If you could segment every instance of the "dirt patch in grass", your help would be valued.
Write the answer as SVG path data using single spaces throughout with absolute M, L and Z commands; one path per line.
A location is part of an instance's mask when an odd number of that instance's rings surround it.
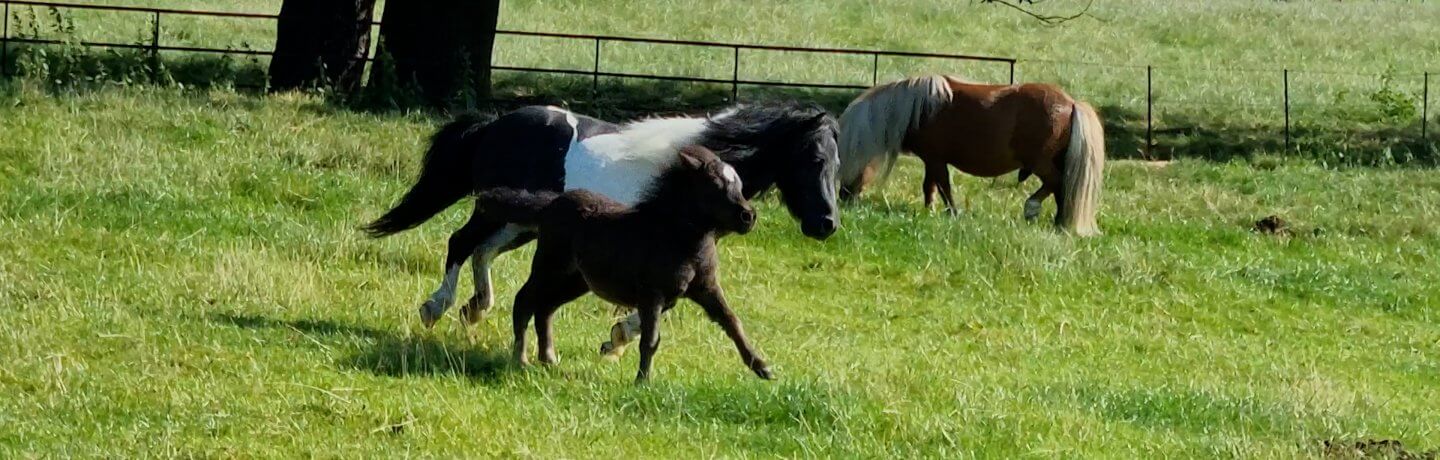
M 1277 215 L 1271 215 L 1257 221 L 1253 225 L 1252 230 L 1262 234 L 1282 236 L 1289 236 L 1291 232 L 1289 223 Z
M 1387 440 L 1367 439 L 1356 441 L 1344 441 L 1328 440 L 1323 443 L 1323 458 L 1332 459 L 1384 459 L 1407 460 L 1432 460 L 1440 456 L 1440 450 L 1434 450 L 1424 451 L 1408 448 L 1399 441 L 1395 440 Z

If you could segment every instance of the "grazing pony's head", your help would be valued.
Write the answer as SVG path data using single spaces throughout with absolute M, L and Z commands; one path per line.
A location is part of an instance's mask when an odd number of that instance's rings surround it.
M 663 207 L 670 208 L 660 211 L 706 228 L 723 232 L 748 233 L 756 224 L 757 214 L 743 194 L 743 185 L 739 176 L 732 167 L 707 148 L 697 145 L 688 145 L 678 150 L 678 159 L 659 181 L 658 188 L 650 194 L 651 199 L 644 200 L 637 207 Z
M 782 104 L 740 106 L 710 120 L 707 144 L 730 146 L 727 150 L 746 152 L 736 158 L 727 158 L 745 177 L 745 197 L 753 197 L 772 186 L 777 187 L 788 210 L 800 223 L 803 234 L 818 240 L 824 240 L 836 231 L 840 222 L 836 196 L 836 175 L 839 165 L 837 142 L 838 124 L 824 109 L 812 104 Z

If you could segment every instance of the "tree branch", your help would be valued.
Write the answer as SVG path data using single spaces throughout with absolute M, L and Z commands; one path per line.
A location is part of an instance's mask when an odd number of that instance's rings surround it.
M 1049 15 L 1041 14 L 1019 5 L 1022 3 L 1030 5 L 1038 4 L 1042 0 L 979 0 L 983 4 L 995 4 L 1002 5 L 1021 12 L 1037 20 L 1046 25 L 1056 25 L 1088 15 L 1088 13 L 1095 0 L 1089 0 L 1083 9 L 1071 15 Z

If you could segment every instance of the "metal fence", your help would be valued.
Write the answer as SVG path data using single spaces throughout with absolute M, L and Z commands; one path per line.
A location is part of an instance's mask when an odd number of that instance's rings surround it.
M 750 50 L 868 56 L 872 58 L 872 85 L 878 77 L 880 57 L 929 58 L 947 60 L 993 62 L 1008 65 L 1012 84 L 1016 58 L 937 53 L 764 45 L 686 40 L 658 39 L 601 35 L 498 30 L 496 35 L 555 38 L 593 43 L 593 67 L 587 70 L 494 65 L 494 70 L 589 76 L 598 84 L 599 77 L 608 77 L 723 84 L 731 85 L 733 95 L 737 96 L 740 85 L 826 89 L 863 89 L 869 86 L 807 82 L 753 80 L 740 78 L 741 51 Z M 606 70 L 601 56 L 604 43 L 636 43 L 684 46 L 731 50 L 733 58 L 731 79 L 724 79 L 650 74 Z M 9 26 L 11 5 L 53 8 L 131 12 L 151 15 L 152 31 L 149 44 L 84 41 L 68 42 L 79 46 L 147 50 L 152 52 L 171 51 L 274 56 L 273 51 L 167 45 L 161 42 L 162 17 L 175 15 L 275 20 L 280 16 L 273 14 L 241 13 L 124 6 L 64 3 L 24 0 L 0 0 L 5 9 L 4 32 L 0 37 L 5 43 L 14 43 L 51 45 L 66 43 L 60 40 L 11 36 Z M 371 26 L 381 26 L 381 21 L 372 21 Z M 373 61 L 374 55 L 366 55 L 367 61 Z
M 1137 87 L 1122 91 L 1129 100 L 1136 100 L 1140 91 L 1144 93 L 1144 139 L 1139 148 L 1143 157 L 1155 157 L 1156 135 L 1167 134 L 1158 118 L 1157 101 L 1171 108 L 1192 105 L 1225 106 L 1214 101 L 1185 102 L 1156 96 L 1156 67 L 1145 65 L 1082 63 L 940 53 L 764 45 L 703 41 L 642 38 L 621 36 L 500 30 L 496 34 L 502 36 L 560 39 L 592 47 L 589 69 L 494 65 L 494 70 L 590 77 L 593 92 L 602 78 L 636 79 L 730 85 L 732 99 L 739 99 L 741 86 L 828 89 L 865 89 L 867 85 L 741 78 L 742 51 L 782 52 L 870 57 L 871 84 L 878 83 L 881 58 L 911 58 L 934 59 L 952 62 L 983 62 L 1003 65 L 1008 71 L 1008 83 L 1016 81 L 1017 62 L 1025 62 L 1027 70 L 1049 65 L 1083 65 L 1114 69 L 1143 70 L 1143 90 Z M 273 50 L 263 50 L 171 45 L 162 42 L 163 19 L 172 16 L 210 17 L 274 21 L 279 15 L 141 7 L 67 3 L 25 0 L 0 0 L 4 7 L 3 32 L 0 36 L 0 53 L 7 53 L 9 44 L 53 45 L 66 44 L 102 48 L 134 49 L 148 51 L 156 60 L 160 51 L 262 56 L 274 56 Z M 112 11 L 148 15 L 151 25 L 148 42 L 68 41 L 35 37 L 16 36 L 11 30 L 11 6 Z M 606 44 L 630 43 L 685 46 L 701 50 L 723 50 L 729 52 L 730 78 L 650 74 L 626 71 L 605 65 L 604 52 Z M 1283 146 L 1287 151 L 1293 147 L 1295 136 L 1292 115 L 1292 80 L 1297 72 L 1309 75 L 1328 73 L 1324 71 L 1285 69 L 1218 69 L 1218 71 L 1249 72 L 1261 79 L 1279 79 L 1279 100 L 1260 104 L 1231 104 L 1253 106 L 1262 105 L 1267 114 L 1272 107 L 1277 120 L 1283 115 Z M 1415 72 L 1421 95 L 1418 103 L 1419 141 L 1429 149 L 1429 97 L 1430 72 Z M 1066 87 L 1082 86 L 1087 82 L 1068 82 Z M 0 67 L 8 61 L 8 56 L 0 55 Z M 0 68 L 0 75 L 8 75 L 9 69 Z M 368 53 L 365 60 L 374 62 L 373 55 Z M 372 21 L 372 26 L 380 26 L 380 21 Z

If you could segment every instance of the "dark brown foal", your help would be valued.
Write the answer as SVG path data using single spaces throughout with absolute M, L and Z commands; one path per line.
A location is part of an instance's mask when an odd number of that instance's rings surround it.
M 591 291 L 609 302 L 638 311 L 641 323 L 640 360 L 637 381 L 646 381 L 660 341 L 658 322 L 660 315 L 674 306 L 680 297 L 691 299 L 723 328 L 735 345 L 744 363 L 761 378 L 772 378 L 768 366 L 749 343 L 738 318 L 728 307 L 717 278 L 716 238 L 728 232 L 746 233 L 755 225 L 756 214 L 742 195 L 740 180 L 733 170 L 703 146 L 684 147 L 638 204 L 628 208 L 599 194 L 577 189 L 560 194 L 499 189 L 479 193 L 478 202 L 484 211 L 509 221 L 538 228 L 539 237 L 530 276 L 516 296 L 513 312 L 514 358 L 519 364 L 527 364 L 525 333 L 533 317 L 541 363 L 557 363 L 551 328 L 552 316 L 559 307 Z

